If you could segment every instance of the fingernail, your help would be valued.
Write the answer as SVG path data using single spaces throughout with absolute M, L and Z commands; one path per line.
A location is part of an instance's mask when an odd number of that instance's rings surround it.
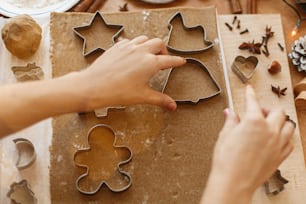
M 224 109 L 223 113 L 224 111 L 224 116 L 228 116 L 230 112 L 229 108 L 228 108 Z
M 170 111 L 174 111 L 177 107 L 176 103 L 172 102 L 170 103 L 169 103 L 167 107 Z

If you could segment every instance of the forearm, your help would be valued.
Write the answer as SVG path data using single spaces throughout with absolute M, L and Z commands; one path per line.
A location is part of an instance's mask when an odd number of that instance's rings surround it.
M 0 87 L 0 111 L 0 138 L 5 135 L 12 133 L 37 122 L 43 119 L 65 113 L 83 111 L 88 109 L 88 98 L 85 98 L 90 94 L 83 94 L 87 91 L 86 84 L 83 84 L 78 73 L 72 73 L 65 76 L 51 80 L 47 80 L 14 84 Z
M 248 190 L 248 189 L 244 187 L 244 181 L 240 181 L 238 180 L 234 181 L 233 178 L 225 178 L 223 174 L 219 174 L 216 172 L 212 172 L 209 178 L 207 183 L 206 188 L 202 197 L 200 204 L 249 204 L 251 203 L 252 195 L 253 193 Z

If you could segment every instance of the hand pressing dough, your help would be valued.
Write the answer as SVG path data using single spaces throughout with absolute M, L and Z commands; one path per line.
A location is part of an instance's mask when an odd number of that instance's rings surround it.
M 7 49 L 14 55 L 19 58 L 28 58 L 34 54 L 37 50 L 40 44 L 41 38 L 41 34 L 42 30 L 40 26 L 37 24 L 33 18 L 27 15 L 20 15 L 10 19 L 8 23 L 2 28 L 2 38 L 4 42 Z

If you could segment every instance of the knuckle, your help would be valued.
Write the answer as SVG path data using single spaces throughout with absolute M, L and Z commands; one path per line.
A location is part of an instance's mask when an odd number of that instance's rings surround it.
M 164 44 L 163 40 L 159 38 L 153 38 L 152 41 L 153 39 L 155 43 L 162 45 Z
M 256 116 L 250 115 L 248 115 L 246 119 L 249 120 L 247 121 L 253 125 L 262 125 L 264 121 L 262 118 Z

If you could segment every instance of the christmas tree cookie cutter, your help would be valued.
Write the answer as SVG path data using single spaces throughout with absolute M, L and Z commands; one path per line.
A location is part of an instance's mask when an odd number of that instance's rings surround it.
M 206 39 L 206 31 L 204 27 L 204 26 L 199 24 L 191 27 L 187 27 L 183 16 L 181 12 L 177 12 L 169 19 L 168 24 L 168 28 L 169 30 L 167 39 L 166 44 L 167 49 L 172 52 L 182 54 L 195 54 L 203 52 L 213 47 L 214 46 L 214 42 Z M 173 28 L 174 26 L 172 24 L 174 20 L 179 19 L 181 22 L 184 30 L 187 32 L 195 30 L 200 30 L 201 33 L 203 33 L 203 39 L 205 47 L 200 48 L 188 49 L 179 49 L 174 47 L 170 44 L 171 42 L 171 37 L 173 33 Z
M 90 145 L 91 136 L 93 132 L 99 128 L 101 128 L 105 130 L 110 132 L 113 136 L 114 137 L 114 141 L 112 145 L 113 148 L 121 148 L 126 150 L 129 154 L 128 158 L 117 163 L 116 168 L 117 173 L 121 174 L 124 178 L 127 183 L 125 186 L 117 188 L 111 186 L 107 180 L 103 178 L 99 183 L 99 184 L 95 189 L 91 190 L 84 190 L 80 185 L 80 181 L 86 177 L 89 176 L 90 171 L 90 167 L 88 165 L 84 164 L 79 164 L 77 161 L 77 156 L 82 153 L 91 151 L 92 149 L 90 146 L 87 148 L 80 149 L 75 153 L 74 158 L 74 162 L 76 166 L 87 169 L 86 170 L 86 172 L 77 178 L 76 183 L 76 187 L 79 192 L 86 195 L 93 195 L 97 193 L 103 186 L 105 186 L 111 191 L 117 193 L 122 192 L 126 190 L 131 187 L 132 183 L 132 179 L 129 173 L 126 172 L 122 170 L 121 166 L 128 163 L 132 160 L 132 153 L 130 149 L 128 147 L 120 145 L 116 145 L 116 136 L 113 129 L 109 126 L 104 124 L 98 124 L 91 128 L 88 133 L 87 136 L 88 145 Z
M 98 10 L 93 16 L 89 24 L 84 26 L 78 26 L 73 28 L 74 33 L 83 40 L 83 46 L 82 53 L 84 57 L 86 57 L 100 51 L 104 52 L 106 50 L 115 44 L 116 40 L 117 40 L 124 29 L 123 25 L 109 24 L 106 22 L 102 15 Z M 115 34 L 112 36 L 111 41 L 111 46 L 109 45 L 104 45 L 100 46 L 100 45 L 97 46 L 96 40 L 95 43 L 95 48 L 93 48 L 87 51 L 87 49 L 86 47 L 90 39 L 87 39 L 85 35 L 81 33 L 83 32 L 81 31 L 86 31 L 92 29 L 94 29 L 94 24 L 98 22 L 99 22 L 103 24 L 103 26 L 104 26 L 111 30 L 116 30 Z M 101 35 L 96 37 L 100 37 L 101 39 Z

